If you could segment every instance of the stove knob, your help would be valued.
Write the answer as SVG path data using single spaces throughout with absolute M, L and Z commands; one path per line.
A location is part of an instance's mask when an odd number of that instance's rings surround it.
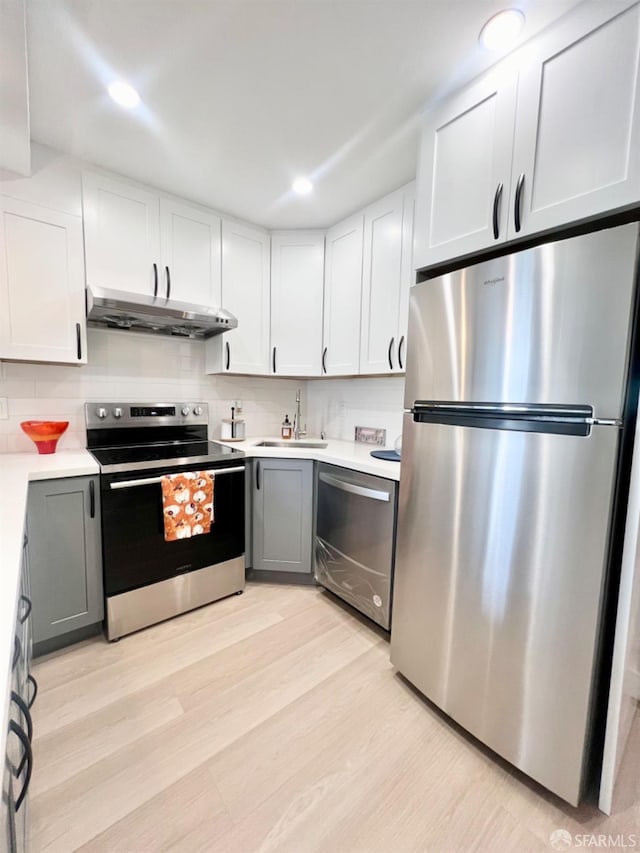
M 201 406 L 195 406 L 193 412 L 194 415 L 198 416 L 202 415 L 202 411 L 203 411 Z
M 117 407 L 113 409 L 113 415 L 116 419 L 121 418 L 123 413 L 121 408 Z
M 102 419 L 106 418 L 107 414 L 107 410 L 104 407 L 100 407 L 96 409 L 96 414 L 98 418 Z
M 189 407 L 185 406 L 183 406 L 181 410 L 182 415 L 185 416 L 189 415 L 190 410 Z

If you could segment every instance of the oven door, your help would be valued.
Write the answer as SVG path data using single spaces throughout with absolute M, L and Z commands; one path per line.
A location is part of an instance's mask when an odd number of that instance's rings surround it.
M 200 464 L 181 466 L 179 471 L 207 470 L 215 474 L 214 489 L 214 519 L 209 533 L 174 541 L 165 541 L 160 476 L 171 472 L 166 469 L 101 475 L 102 534 L 105 594 L 112 596 L 244 555 L 244 504 L 245 480 L 244 463 L 238 464 L 204 466 Z

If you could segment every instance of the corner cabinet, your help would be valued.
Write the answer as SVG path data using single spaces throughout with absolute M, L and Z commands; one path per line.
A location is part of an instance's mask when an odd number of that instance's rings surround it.
M 252 463 L 253 474 L 252 495 L 252 567 L 258 571 L 275 571 L 310 575 L 312 570 L 314 462 L 306 460 L 267 458 L 255 458 Z
M 405 364 L 409 290 L 413 282 L 412 248 L 414 209 L 414 183 L 374 203 L 364 211 L 364 240 L 360 359 L 359 374 L 384 374 L 404 372 Z
M 100 488 L 98 475 L 31 482 L 29 489 L 27 515 L 28 557 L 33 605 L 33 640 L 36 645 L 102 622 L 103 616 L 103 596 L 100 518 Z
M 360 330 L 362 299 L 362 285 L 364 214 L 357 214 L 331 228 L 326 235 L 323 328 L 322 375 L 331 376 L 358 375 L 360 359 Z
M 324 249 L 325 245 L 324 233 L 315 231 L 292 231 L 288 232 L 272 232 L 271 237 L 271 371 L 273 375 L 304 377 L 321 375 Z
M 215 212 L 169 197 L 162 196 L 153 190 L 88 171 L 82 178 L 87 276 L 87 284 L 92 287 L 118 290 L 140 296 L 174 300 L 212 307 L 220 306 L 220 239 L 221 219 Z
M 80 218 L 21 200 L 0 195 L 0 358 L 76 364 L 84 364 L 87 360 L 82 223 Z
M 500 244 L 640 205 L 640 4 L 619 0 L 604 4 L 591 1 L 581 4 L 561 20 L 441 106 L 425 115 L 419 159 L 414 262 L 415 269 L 435 266 Z
M 238 321 L 237 329 L 209 339 L 206 343 L 206 372 L 260 375 L 266 375 L 271 372 L 269 355 L 270 311 L 270 238 L 268 232 L 240 223 L 223 220 L 222 227 L 222 303 L 225 309 L 235 315 Z

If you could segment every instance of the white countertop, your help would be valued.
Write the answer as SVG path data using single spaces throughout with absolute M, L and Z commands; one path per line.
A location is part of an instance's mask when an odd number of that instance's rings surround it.
M 96 474 L 100 471 L 95 460 L 86 450 L 62 451 L 48 455 L 39 455 L 35 453 L 0 454 L 0 685 L 5 686 L 1 699 L 2 704 L 0 720 L 0 756 L 4 755 L 7 726 L 8 705 L 6 701 L 11 675 L 11 662 L 14 645 L 14 627 L 19 590 L 24 524 L 26 509 L 28 485 L 30 481 Z
M 228 445 L 243 451 L 247 457 L 280 458 L 299 458 L 324 462 L 397 481 L 400 479 L 400 463 L 377 459 L 370 456 L 371 450 L 384 449 L 374 445 L 330 439 L 323 440 L 309 437 L 301 440 L 300 445 L 292 440 L 284 447 L 264 447 L 256 446 L 263 441 L 275 441 L 281 439 L 271 436 L 251 437 L 241 442 L 228 442 L 216 440 L 220 444 Z M 316 442 L 326 441 L 326 448 L 312 448 L 303 446 L 305 441 Z

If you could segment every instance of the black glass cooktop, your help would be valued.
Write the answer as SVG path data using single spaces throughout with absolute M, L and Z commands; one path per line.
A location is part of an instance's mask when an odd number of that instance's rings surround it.
M 100 464 L 101 470 L 110 472 L 139 470 L 147 468 L 157 468 L 165 465 L 172 467 L 182 464 L 189 464 L 203 462 L 212 464 L 243 457 L 244 453 L 234 448 L 207 441 L 182 442 L 97 448 L 89 448 L 92 454 Z

